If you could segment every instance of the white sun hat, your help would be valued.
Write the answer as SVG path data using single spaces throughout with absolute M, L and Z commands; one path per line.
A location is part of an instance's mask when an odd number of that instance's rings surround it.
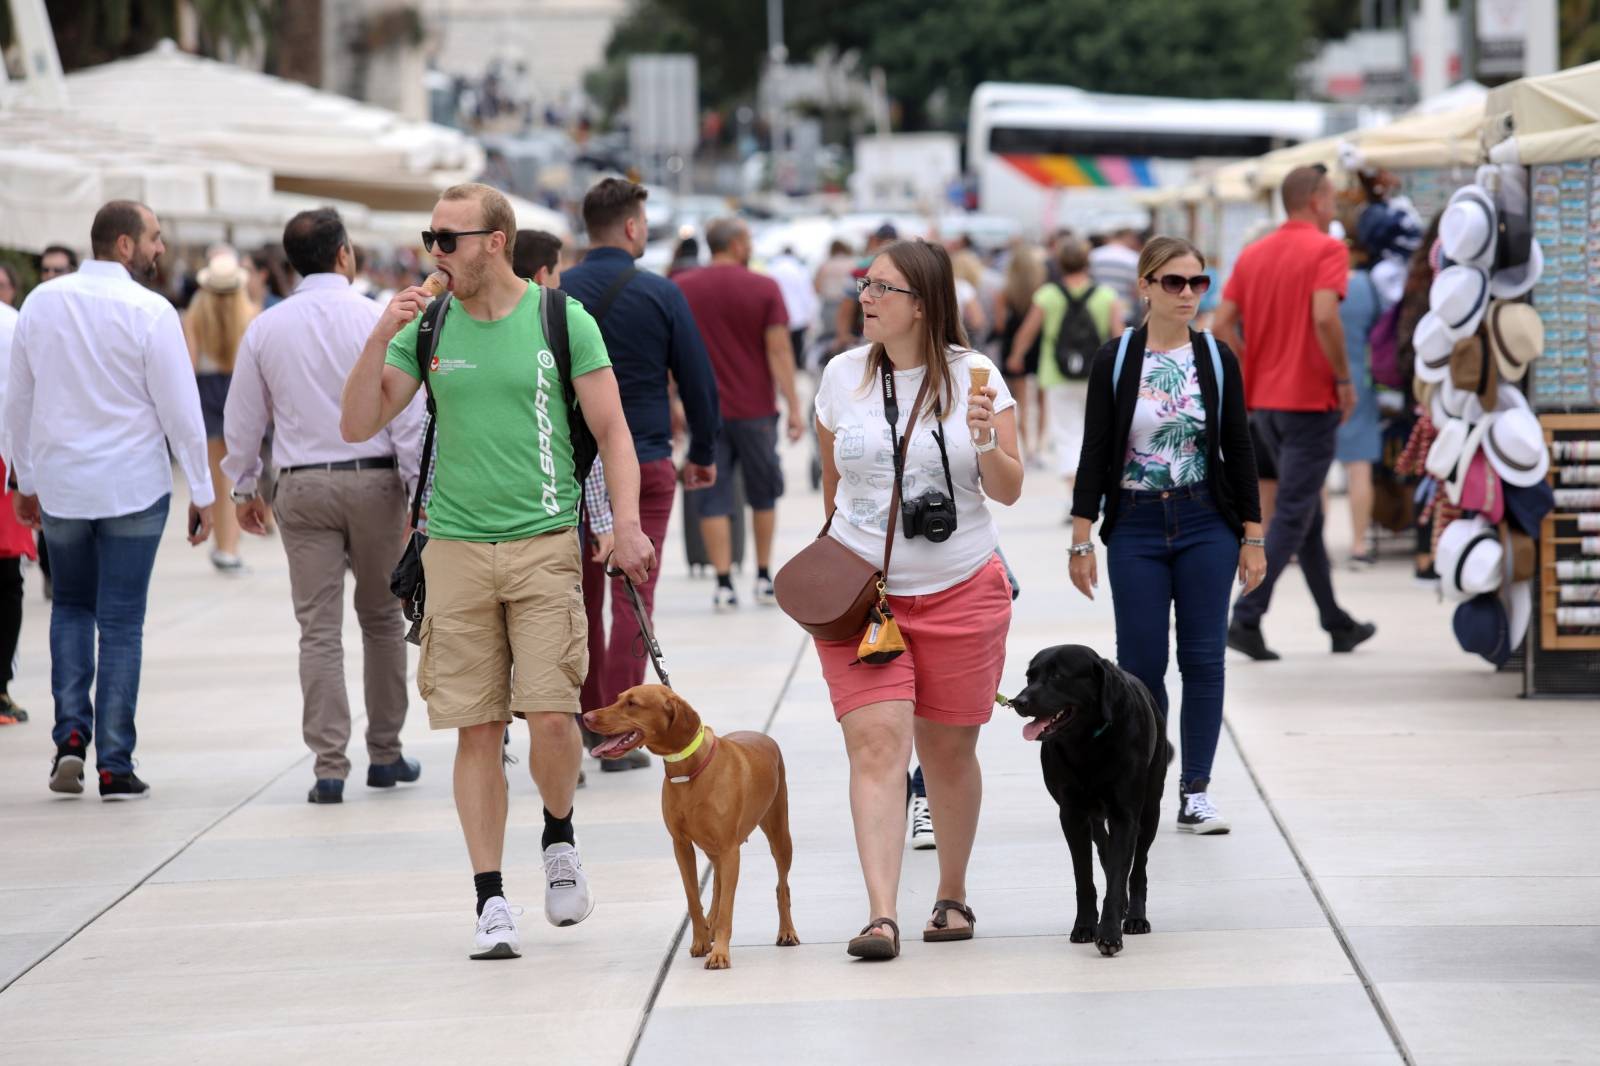
M 1487 269 L 1492 266 L 1496 254 L 1497 216 L 1493 200 L 1480 185 L 1470 184 L 1458 189 L 1451 197 L 1440 219 L 1439 238 L 1444 254 L 1456 264 L 1467 264 Z
M 1528 487 L 1544 479 L 1549 471 L 1550 457 L 1543 430 L 1536 416 L 1526 406 L 1516 406 L 1495 414 L 1483 441 L 1484 451 L 1495 470 L 1506 483 L 1520 487 Z
M 1453 344 L 1476 331 L 1487 309 L 1488 295 L 1488 277 L 1484 270 L 1471 266 L 1457 264 L 1448 267 L 1439 273 L 1430 287 L 1429 313 L 1438 316 L 1446 334 Z
M 1436 567 L 1440 576 L 1442 593 L 1447 599 L 1464 600 L 1473 596 L 1498 590 L 1503 580 L 1504 549 L 1494 527 L 1480 516 L 1453 520 L 1440 535 L 1436 551 Z

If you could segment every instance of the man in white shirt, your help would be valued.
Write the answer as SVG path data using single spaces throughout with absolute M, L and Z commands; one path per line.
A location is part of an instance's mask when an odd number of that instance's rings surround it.
M 227 455 L 221 467 L 233 484 L 241 529 L 264 536 L 268 503 L 257 495 L 262 441 L 270 424 L 274 426 L 273 459 L 280 472 L 273 503 L 288 561 L 295 612 L 301 628 L 299 669 L 303 695 L 303 737 L 315 757 L 315 782 L 307 798 L 312 803 L 340 803 L 351 763 L 346 754 L 351 725 L 341 638 L 346 565 L 355 577 L 355 608 L 362 629 L 369 787 L 384 788 L 418 779 L 420 764 L 403 756 L 399 736 L 407 711 L 405 633 L 401 607 L 389 588 L 390 574 L 404 551 L 410 492 L 416 486 L 424 406 L 420 396 L 374 437 L 360 444 L 345 443 L 338 428 L 343 385 L 384 308 L 354 288 L 355 254 L 337 211 L 325 208 L 297 214 L 285 227 L 283 242 L 289 261 L 303 279 L 291 296 L 261 314 L 248 328 L 240 344 L 224 415 Z
M 1089 253 L 1089 272 L 1094 283 L 1112 288 L 1124 308 L 1132 309 L 1139 306 L 1137 268 L 1142 242 L 1137 232 L 1131 229 L 1122 229 L 1111 235 L 1107 241 Z
M 820 301 L 814 287 L 812 274 L 800 260 L 791 247 L 785 246 L 780 253 L 767 263 L 766 272 L 778 283 L 789 317 L 789 327 L 796 368 L 804 369 L 805 336 L 817 315 Z
M 80 794 L 87 744 L 94 739 L 101 797 L 110 800 L 140 798 L 149 787 L 133 773 L 134 725 L 142 656 L 142 633 L 151 571 L 168 513 L 172 488 L 169 443 L 191 489 L 186 528 L 190 545 L 205 543 L 212 526 L 213 493 L 196 381 L 177 313 L 168 301 L 140 283 L 153 279 L 164 247 L 157 218 L 147 206 L 129 201 L 110 201 L 97 212 L 90 234 L 94 257 L 75 273 L 47 281 L 32 292 L 16 326 L 4 416 L 6 448 L 19 487 L 13 503 L 20 522 L 45 531 L 51 546 L 54 598 L 50 637 L 57 751 L 49 780 L 52 791 Z

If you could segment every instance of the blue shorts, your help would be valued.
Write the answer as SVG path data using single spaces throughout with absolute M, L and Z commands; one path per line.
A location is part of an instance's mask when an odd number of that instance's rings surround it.
M 784 488 L 783 474 L 777 451 L 778 415 L 760 418 L 724 421 L 716 448 L 717 480 L 711 487 L 697 491 L 700 517 L 730 517 L 735 513 L 735 499 L 733 473 L 736 467 L 741 471 L 747 501 L 753 510 L 761 511 L 773 509 Z

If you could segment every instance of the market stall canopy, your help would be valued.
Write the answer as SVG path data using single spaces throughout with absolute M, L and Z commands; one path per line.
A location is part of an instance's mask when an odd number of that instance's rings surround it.
M 1339 145 L 1347 136 L 1341 135 L 1304 142 L 1268 153 L 1255 160 L 1251 178 L 1256 195 L 1275 191 L 1290 172 L 1298 167 L 1321 164 L 1337 174 L 1339 166 Z
M 109 199 L 131 199 L 147 203 L 166 224 L 222 223 L 269 214 L 274 198 L 271 173 L 262 168 L 209 157 L 194 151 L 161 149 L 149 140 L 117 126 L 55 109 L 19 107 L 0 110 L 0 246 L 36 253 L 54 242 L 87 252 L 89 231 L 95 212 Z
M 1492 89 L 1487 105 L 1484 126 L 1485 139 L 1492 145 L 1490 158 L 1496 162 L 1530 165 L 1600 157 L 1600 63 L 1592 63 L 1542 76 L 1523 79 Z
M 358 222 L 348 226 L 353 239 L 360 243 L 421 248 L 420 233 L 431 226 L 430 211 L 374 211 L 369 212 Z M 565 239 L 571 237 L 570 228 L 564 215 L 521 198 L 507 195 L 515 213 L 518 231 L 541 230 Z
M 475 178 L 482 170 L 485 156 L 477 143 L 458 131 L 430 123 L 410 121 L 393 112 L 301 84 L 185 53 L 167 40 L 148 53 L 75 72 L 65 78 L 70 109 L 127 130 L 145 133 L 153 143 L 194 150 L 213 157 L 271 170 L 281 191 L 357 201 L 379 210 L 420 211 L 430 210 L 441 188 Z
M 1246 202 L 1258 199 L 1262 193 L 1254 181 L 1260 160 L 1248 159 L 1229 164 L 1220 168 L 1209 175 L 1212 198 L 1224 202 Z
M 1349 136 L 1367 165 L 1388 169 L 1431 167 L 1470 166 L 1482 162 L 1483 154 L 1481 132 L 1485 107 L 1483 100 L 1474 100 L 1447 111 L 1409 115 L 1387 125 L 1356 131 Z

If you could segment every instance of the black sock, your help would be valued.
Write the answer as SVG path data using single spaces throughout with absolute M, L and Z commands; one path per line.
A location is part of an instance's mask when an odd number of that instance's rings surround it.
M 765 566 L 759 566 L 757 576 L 759 580 L 765 581 L 770 580 L 769 568 Z
M 719 587 L 731 589 L 733 588 L 731 573 L 722 573 L 717 575 L 717 582 Z
M 542 837 L 541 849 L 546 849 L 557 842 L 575 846 L 575 838 L 572 822 L 573 812 L 569 810 L 568 815 L 560 818 L 555 817 L 547 808 L 543 810 L 545 826 Z
M 492 871 L 474 875 L 474 882 L 477 895 L 477 912 L 480 916 L 483 909 L 488 900 L 497 896 L 504 896 L 501 871 Z

